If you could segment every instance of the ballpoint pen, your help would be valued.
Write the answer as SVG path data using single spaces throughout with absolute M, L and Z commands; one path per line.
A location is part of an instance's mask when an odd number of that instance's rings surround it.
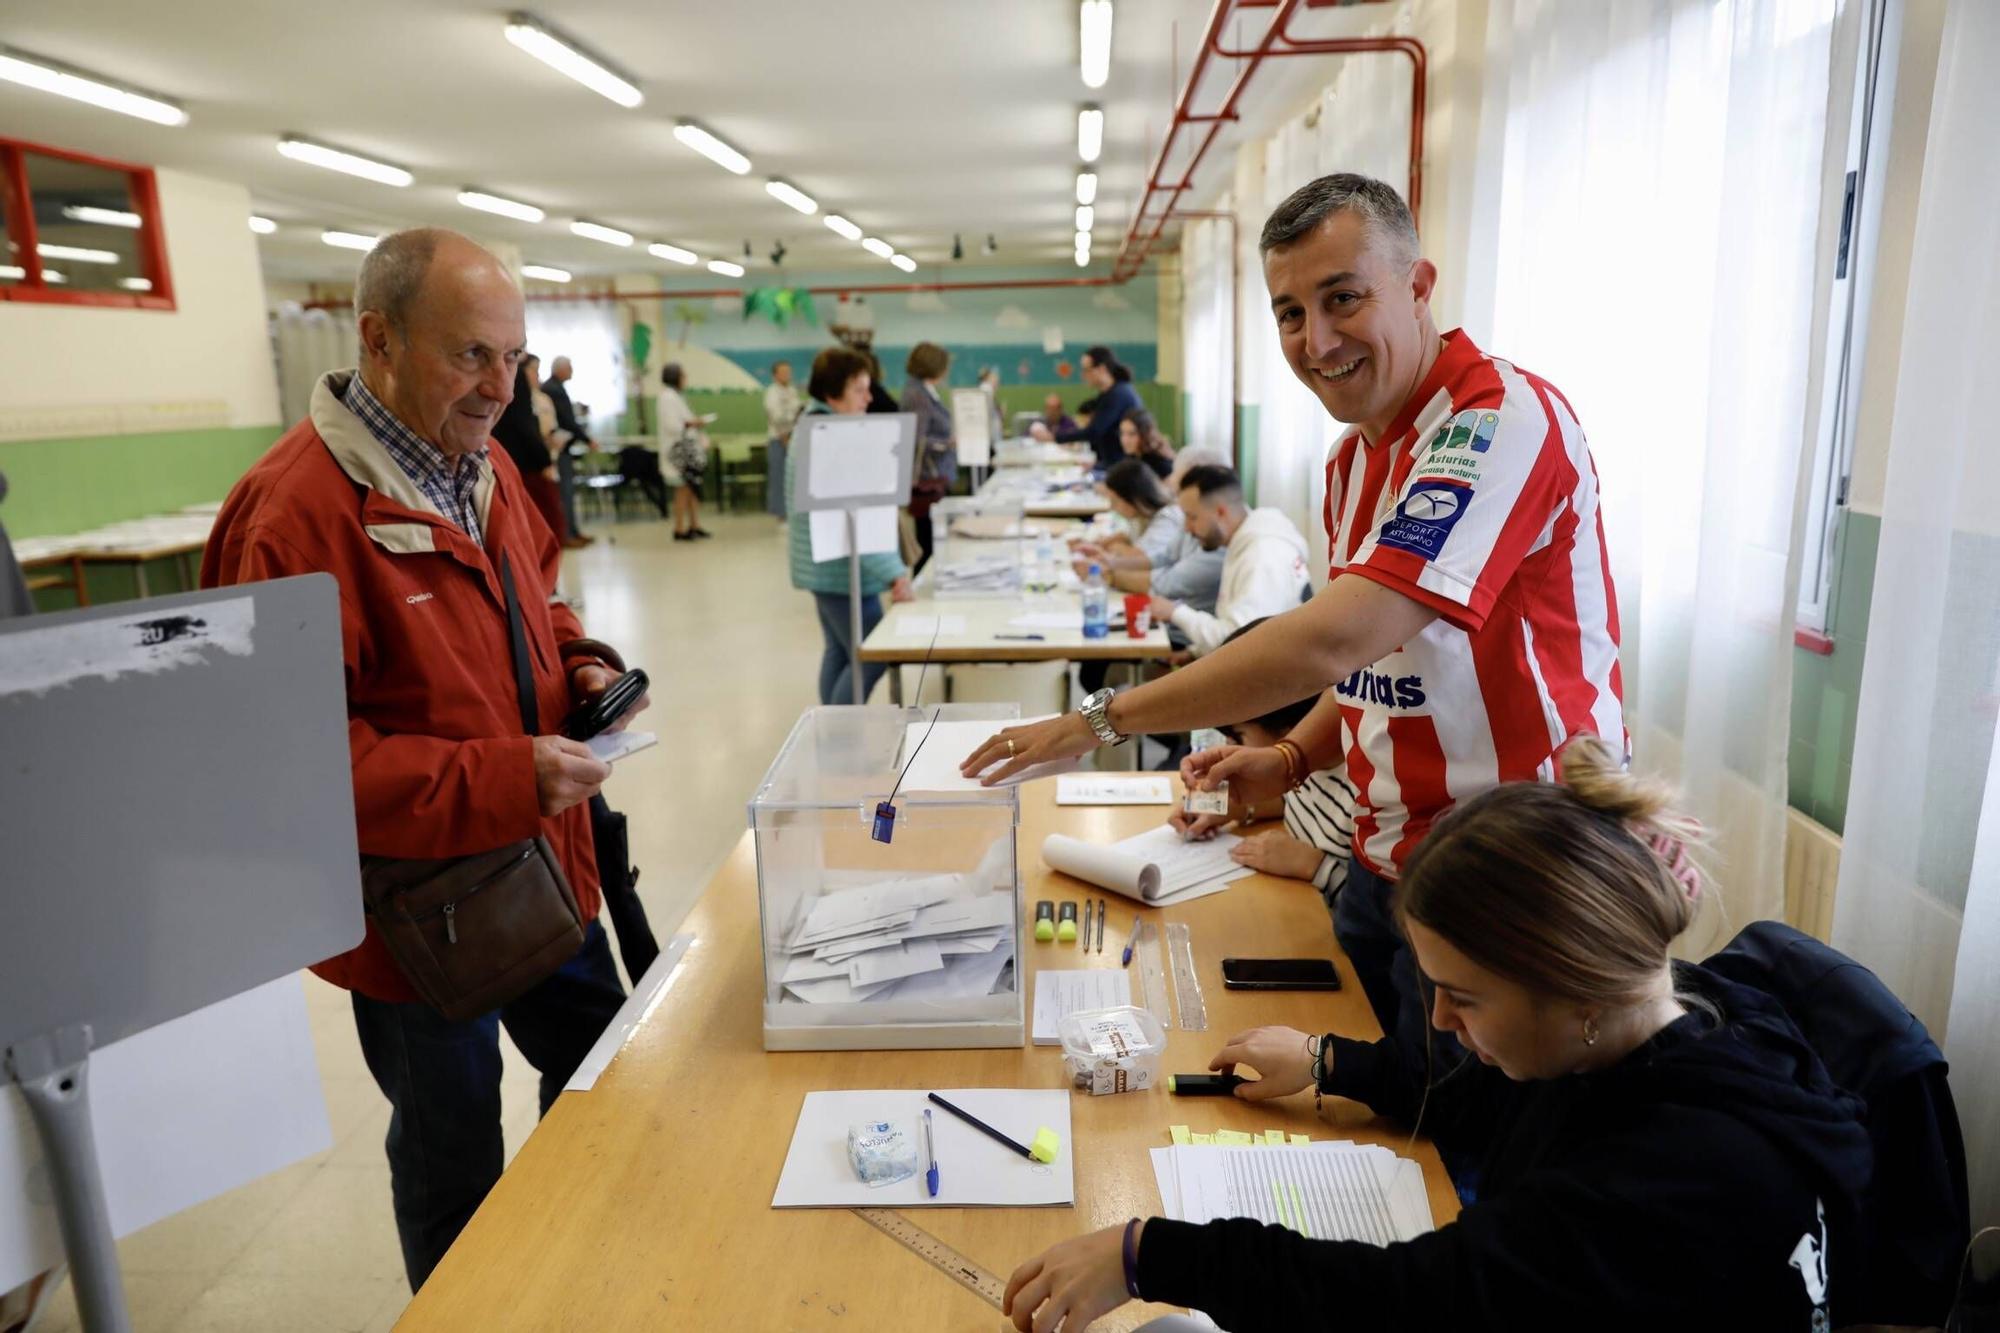
M 932 1128 L 932 1110 L 927 1106 L 924 1110 L 924 1121 L 926 1156 L 928 1163 L 926 1178 L 929 1197 L 935 1198 L 938 1194 L 939 1182 L 939 1171 L 935 1156 Z
M 1031 633 L 1029 634 L 996 634 L 994 637 L 996 641 L 1029 641 L 1040 642 L 1045 641 L 1045 635 Z

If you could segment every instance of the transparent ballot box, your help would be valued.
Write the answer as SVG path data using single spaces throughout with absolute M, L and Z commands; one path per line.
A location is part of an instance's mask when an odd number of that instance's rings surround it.
M 1018 946 L 1022 913 L 1016 842 L 1019 808 L 1016 788 L 982 788 L 957 777 L 957 763 L 988 735 L 1020 717 L 1017 703 L 922 708 L 832 706 L 811 708 L 801 717 L 761 782 L 748 806 L 756 853 L 763 962 L 763 1032 L 767 1050 L 943 1048 L 1020 1046 L 1024 1031 Z M 890 842 L 874 838 L 878 807 L 896 788 L 901 773 Z
M 1017 596 L 1022 591 L 1024 566 L 1031 556 L 1038 527 L 1024 518 L 1024 500 L 1018 495 L 983 497 L 949 497 L 936 501 L 931 510 L 934 551 L 926 569 L 933 595 L 938 597 Z

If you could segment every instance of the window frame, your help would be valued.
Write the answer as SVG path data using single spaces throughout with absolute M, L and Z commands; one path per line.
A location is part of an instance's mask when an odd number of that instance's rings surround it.
M 15 284 L 0 285 L 0 302 L 176 311 L 177 305 L 166 249 L 156 175 L 152 168 L 28 141 L 0 138 L 0 217 L 4 217 L 7 235 L 17 243 L 25 276 Z M 128 178 L 132 208 L 142 219 L 136 247 L 142 274 L 153 286 L 146 292 L 76 290 L 44 282 L 26 160 L 29 153 L 120 172 Z

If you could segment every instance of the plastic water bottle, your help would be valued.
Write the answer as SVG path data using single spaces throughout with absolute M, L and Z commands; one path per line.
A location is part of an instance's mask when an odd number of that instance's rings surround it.
M 1108 613 L 1108 589 L 1100 567 L 1094 563 L 1090 566 L 1082 587 L 1083 634 L 1086 639 L 1101 639 L 1107 637 L 1109 628 Z
M 1045 568 L 1056 563 L 1055 541 L 1052 533 L 1044 526 L 1038 530 L 1035 547 L 1035 560 L 1038 565 Z

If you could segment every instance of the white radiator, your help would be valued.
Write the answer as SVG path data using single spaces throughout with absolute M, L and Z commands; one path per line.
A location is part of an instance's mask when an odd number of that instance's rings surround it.
M 1786 811 L 1784 919 L 1787 923 L 1824 942 L 1830 939 L 1842 843 L 1840 836 L 1793 808 Z

